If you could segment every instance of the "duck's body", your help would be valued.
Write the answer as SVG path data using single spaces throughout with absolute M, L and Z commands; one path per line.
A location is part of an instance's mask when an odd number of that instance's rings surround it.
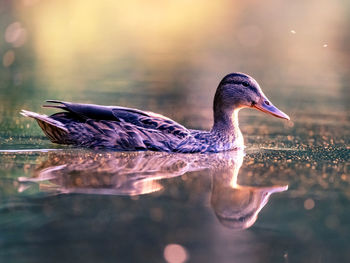
M 146 112 L 134 109 L 128 108 L 87 104 L 78 104 L 66 102 L 50 101 L 60 104 L 50 106 L 66 110 L 66 112 L 57 113 L 49 117 L 26 111 L 21 111 L 24 115 L 35 118 L 38 122 L 40 126 L 52 142 L 63 144 L 70 144 L 87 147 L 96 147 L 111 148 L 124 151 L 146 150 L 189 153 L 200 152 L 216 152 L 241 147 L 242 143 L 240 132 L 227 135 L 215 130 L 209 131 L 201 131 L 188 129 L 176 122 L 163 116 L 150 112 Z M 56 122 L 49 123 L 48 118 Z
M 104 106 L 89 104 L 81 104 L 57 101 L 47 101 L 55 104 L 44 106 L 62 109 L 64 112 L 57 113 L 50 116 L 43 115 L 23 110 L 22 115 L 36 119 L 43 130 L 53 143 L 68 144 L 86 147 L 110 148 L 125 151 L 146 150 L 189 153 L 202 152 L 218 152 L 243 147 L 243 138 L 238 126 L 238 111 L 244 107 L 255 107 L 264 111 L 268 111 L 257 107 L 259 99 L 267 100 L 264 96 L 255 80 L 248 76 L 240 73 L 232 73 L 222 80 L 217 90 L 214 101 L 214 125 L 210 131 L 191 130 L 172 120 L 161 115 L 135 109 L 113 106 Z M 289 118 L 270 103 L 267 105 L 274 108 L 268 112 L 278 117 Z

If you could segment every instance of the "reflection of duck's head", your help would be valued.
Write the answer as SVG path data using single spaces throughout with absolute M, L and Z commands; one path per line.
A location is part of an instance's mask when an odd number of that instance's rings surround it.
M 234 185 L 225 183 L 220 176 L 215 177 L 214 174 L 211 200 L 211 204 L 219 221 L 225 226 L 234 229 L 245 229 L 253 225 L 257 218 L 259 212 L 267 203 L 270 195 L 275 192 L 281 192 L 287 190 L 288 186 L 257 187 Z
M 212 178 L 211 205 L 218 219 L 225 226 L 234 229 L 245 229 L 253 225 L 257 218 L 259 212 L 267 203 L 270 195 L 275 192 L 281 192 L 288 189 L 288 185 L 282 186 L 261 187 L 247 186 L 242 186 L 237 183 L 238 174 L 243 161 L 243 153 L 238 151 L 236 154 L 232 155 L 231 161 L 212 170 Z
M 216 125 L 220 125 L 220 120 L 225 117 L 225 113 L 229 113 L 236 109 L 247 107 L 254 108 L 277 117 L 289 120 L 289 116 L 284 113 L 277 108 L 270 102 L 262 91 L 257 81 L 248 75 L 241 73 L 231 73 L 223 78 L 218 87 L 215 95 L 214 102 L 214 112 Z

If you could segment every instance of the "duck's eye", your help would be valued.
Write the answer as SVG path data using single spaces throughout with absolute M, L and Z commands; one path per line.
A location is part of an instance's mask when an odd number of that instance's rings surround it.
M 247 82 L 243 82 L 242 85 L 246 87 L 250 86 L 249 85 L 249 83 Z
M 266 101 L 263 102 L 267 105 L 270 105 L 269 101 L 266 100 Z

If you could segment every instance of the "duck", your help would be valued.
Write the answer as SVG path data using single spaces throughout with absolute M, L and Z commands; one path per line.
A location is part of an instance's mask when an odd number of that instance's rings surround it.
M 43 105 L 43 107 L 63 110 L 50 116 L 25 110 L 20 112 L 23 116 L 34 118 L 48 138 L 54 143 L 101 149 L 105 148 L 120 151 L 153 151 L 187 153 L 214 153 L 236 149 L 244 148 L 244 140 L 238 124 L 238 112 L 244 108 L 253 108 L 282 119 L 290 120 L 289 116 L 273 105 L 263 92 L 255 79 L 247 74 L 237 72 L 226 75 L 220 82 L 215 93 L 213 105 L 213 124 L 211 130 L 200 130 L 190 129 L 165 116 L 148 111 L 118 106 L 106 106 L 91 104 L 85 104 L 54 100 L 46 100 L 50 104 Z

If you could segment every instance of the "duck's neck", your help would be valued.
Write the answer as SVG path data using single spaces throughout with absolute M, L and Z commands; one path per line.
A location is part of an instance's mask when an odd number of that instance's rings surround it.
M 239 131 L 238 117 L 238 113 L 239 109 L 231 109 L 227 110 L 217 109 L 214 108 L 214 123 L 212 128 L 212 132 L 226 133 L 230 134 L 235 133 L 238 129 Z
M 224 139 L 231 143 L 235 142 L 235 144 L 239 145 L 243 145 L 243 138 L 241 132 L 239 128 L 238 119 L 238 113 L 240 109 L 240 108 L 233 109 L 229 109 L 215 108 L 215 105 L 214 108 L 214 123 L 211 132 L 212 134 Z

